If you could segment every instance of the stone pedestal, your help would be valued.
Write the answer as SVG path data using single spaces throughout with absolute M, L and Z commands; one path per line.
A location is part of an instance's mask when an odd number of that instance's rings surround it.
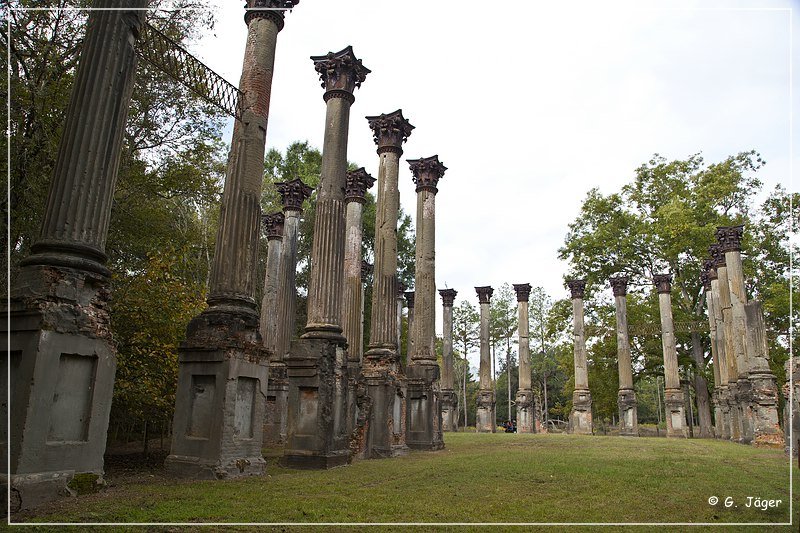
M 116 365 L 116 349 L 109 326 L 110 272 L 105 266 L 105 249 L 122 143 L 133 86 L 137 60 L 135 47 L 144 15 L 145 1 L 95 0 L 89 17 L 50 185 L 40 236 L 31 248 L 32 254 L 23 260 L 5 311 L 2 331 L 8 335 L 7 359 L 11 375 L 3 374 L 10 387 L 10 429 L 9 440 L 12 511 L 31 508 L 68 492 L 66 487 L 76 474 L 86 474 L 102 484 L 103 462 Z
M 479 379 L 479 388 L 477 400 L 476 427 L 476 432 L 496 432 L 496 402 L 494 390 L 492 386 L 491 367 L 491 361 L 489 341 L 490 300 L 494 289 L 490 286 L 475 287 L 480 303 L 480 356 Z
M 537 419 L 538 406 L 532 389 L 518 389 L 515 398 L 517 431 L 520 433 L 532 433 L 541 432 L 541 421 Z
M 282 462 L 287 467 L 307 469 L 326 469 L 347 464 L 350 459 L 349 438 L 343 405 L 346 396 L 347 378 L 346 353 L 341 343 L 326 339 L 302 338 L 291 342 L 290 354 L 286 359 L 289 387 L 288 434 Z
M 667 428 L 667 437 L 671 437 L 688 438 L 688 428 L 686 424 L 685 404 L 684 393 L 682 389 L 665 389 L 665 404 Z
M 442 412 L 439 385 L 440 371 L 438 365 L 412 364 L 407 367 L 406 372 L 408 386 L 407 399 L 406 445 L 411 449 L 429 451 L 442 449 L 444 445 L 442 434 Z
M 454 390 L 441 390 L 441 403 L 442 425 L 442 432 L 454 432 L 458 431 L 458 399 Z
M 618 392 L 618 414 L 620 422 L 619 430 L 621 436 L 638 436 L 637 402 L 634 389 L 620 389 Z
M 567 280 L 567 285 L 571 293 L 573 309 L 574 364 L 575 372 L 574 376 L 575 388 L 573 394 L 573 404 L 568 425 L 568 432 L 575 434 L 593 434 L 592 403 L 591 395 L 588 385 L 588 369 L 585 342 L 583 300 L 586 282 L 585 280 Z
M 402 153 L 402 146 L 414 127 L 402 116 L 402 111 L 398 110 L 392 113 L 366 117 L 373 132 L 379 158 L 379 168 L 377 188 L 375 231 L 375 261 L 373 273 L 373 295 L 369 346 L 364 358 L 362 371 L 367 394 L 371 400 L 371 414 L 364 455 L 369 458 L 388 457 L 407 453 L 406 438 L 406 408 L 407 386 L 406 379 L 400 365 L 400 337 L 397 299 L 400 293 L 397 275 L 397 223 L 400 203 L 398 187 L 399 158 Z

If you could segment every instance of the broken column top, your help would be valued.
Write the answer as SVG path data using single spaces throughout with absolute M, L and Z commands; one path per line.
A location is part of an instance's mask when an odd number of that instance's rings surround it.
M 438 154 L 430 157 L 417 159 L 407 159 L 413 174 L 413 180 L 416 185 L 416 192 L 427 190 L 433 192 L 434 194 L 438 192 L 437 186 L 439 179 L 443 178 L 444 172 L 448 169 L 438 160 Z
M 476 292 L 479 298 L 479 303 L 483 304 L 486 303 L 486 304 L 490 303 L 490 300 L 493 293 L 493 288 L 490 286 L 482 286 L 480 287 L 475 287 Z
M 361 168 L 347 172 L 346 181 L 346 187 L 345 200 L 347 203 L 352 202 L 365 203 L 365 199 L 366 191 L 373 185 L 376 180 L 362 167 Z
M 403 117 L 401 108 L 391 113 L 374 116 L 367 116 L 368 123 L 373 132 L 373 137 L 375 142 L 378 146 L 378 153 L 385 151 L 394 151 L 395 153 L 402 154 L 401 144 L 406 141 L 414 127 Z
M 343 98 L 353 103 L 355 99 L 353 95 L 354 89 L 360 86 L 370 72 L 354 54 L 352 46 L 348 46 L 337 53 L 331 52 L 325 55 L 311 57 L 321 81 L 321 85 L 326 91 L 323 97 L 326 102 L 332 98 Z
M 448 288 L 446 289 L 442 289 L 438 291 L 441 297 L 443 302 L 443 306 L 448 307 L 452 307 L 454 303 L 455 298 L 457 294 L 457 291 L 453 289 Z
M 302 212 L 302 205 L 305 200 L 309 198 L 314 189 L 307 185 L 298 178 L 291 181 L 285 182 L 280 182 L 275 184 L 278 192 L 282 200 L 284 211 L 290 210 L 294 210 Z
M 627 286 L 629 279 L 627 275 L 620 275 L 609 278 L 609 282 L 615 297 L 620 296 L 626 296 L 627 292 Z
M 653 275 L 653 282 L 655 285 L 659 294 L 666 293 L 670 293 L 671 289 L 672 275 L 668 273 L 664 273 L 662 274 L 657 274 Z
M 516 292 L 517 300 L 519 302 L 528 302 L 530 293 L 532 289 L 531 285 L 528 283 L 523 284 L 514 284 L 513 287 Z
M 361 275 L 363 280 L 365 277 L 373 272 L 374 265 L 371 264 L 365 260 L 362 259 L 361 268 Z
M 741 251 L 741 241 L 743 234 L 743 225 L 736 225 L 738 226 L 717 227 L 716 232 L 716 236 L 719 248 L 722 253 L 733 251 Z
M 569 289 L 571 293 L 571 297 L 574 299 L 583 299 L 585 294 L 586 280 L 584 279 L 574 279 L 566 281 L 566 285 Z
M 244 18 L 245 23 L 248 24 L 254 19 L 262 18 L 272 20 L 277 26 L 280 32 L 284 26 L 284 14 L 285 10 L 290 10 L 298 4 L 300 0 L 247 0 L 245 7 L 246 12 Z
M 280 240 L 283 236 L 283 228 L 285 217 L 282 212 L 277 212 L 269 214 L 262 215 L 262 224 L 267 233 L 268 240 Z
M 407 306 L 410 310 L 414 308 L 415 291 L 407 291 L 403 293 L 405 296 L 407 302 Z

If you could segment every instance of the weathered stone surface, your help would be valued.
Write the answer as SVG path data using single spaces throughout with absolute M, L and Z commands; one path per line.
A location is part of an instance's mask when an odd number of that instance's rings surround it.
M 209 285 L 208 308 L 188 324 L 186 338 L 179 350 L 179 372 L 171 451 L 165 462 L 167 471 L 179 477 L 200 478 L 222 478 L 262 474 L 266 466 L 260 451 L 263 440 L 269 358 L 269 353 L 262 343 L 255 303 L 255 274 L 257 269 L 261 189 L 266 136 L 277 35 L 283 26 L 283 12 L 251 10 L 265 5 L 262 0 L 249 0 L 245 17 L 248 32 L 240 81 L 242 116 L 234 125 L 220 213 L 220 221 Z
M 616 311 L 617 346 L 619 381 L 618 399 L 619 421 L 620 436 L 638 436 L 638 427 L 637 404 L 635 393 L 633 387 L 631 354 L 627 318 L 627 303 L 626 299 L 628 276 L 618 276 L 609 279 L 614 294 Z
M 532 288 L 529 283 L 524 284 L 514 284 L 513 287 L 516 293 L 518 305 L 518 332 L 519 354 L 519 383 L 516 395 L 516 410 L 517 432 L 522 433 L 536 433 L 536 415 L 538 411 L 531 385 L 529 329 L 528 302 Z
M 585 338 L 583 300 L 586 282 L 585 280 L 568 280 L 566 283 L 571 293 L 573 308 L 574 365 L 575 369 L 575 389 L 573 393 L 573 404 L 568 425 L 568 432 L 576 434 L 592 434 L 593 430 L 592 409 L 591 411 L 592 400 L 588 385 L 588 371 Z
M 787 454 L 797 457 L 800 447 L 800 357 L 794 356 L 785 362 L 786 380 L 783 388 L 783 392 L 786 403 L 784 409 L 784 421 L 785 447 Z M 793 437 L 795 442 L 790 442 Z
M 496 432 L 496 418 L 495 414 L 496 404 L 491 375 L 491 361 L 489 341 L 490 300 L 493 292 L 492 286 L 475 287 L 480 302 L 480 356 L 479 379 L 479 390 L 477 399 L 476 432 Z
M 400 201 L 398 188 L 399 158 L 402 153 L 402 145 L 414 127 L 403 117 L 401 109 L 392 113 L 366 117 L 373 132 L 379 158 L 376 207 L 375 261 L 373 275 L 373 294 L 369 345 L 363 361 L 363 373 L 368 395 L 372 402 L 372 408 L 364 455 L 370 459 L 404 454 L 408 452 L 406 444 L 406 405 L 407 385 L 405 376 L 400 365 L 400 350 L 402 303 L 402 292 L 397 277 L 397 224 Z
M 350 106 L 354 101 L 353 90 L 361 84 L 369 72 L 349 47 L 339 52 L 311 58 L 325 90 L 326 115 L 322 157 L 321 178 L 318 190 L 311 257 L 311 270 L 308 295 L 308 319 L 303 336 L 292 344 L 286 361 L 289 384 L 289 407 L 284 464 L 300 468 L 328 468 L 346 463 L 350 458 L 350 434 L 347 404 L 348 364 L 346 352 L 347 340 L 343 334 L 342 321 L 345 242 L 346 237 L 345 192 L 347 185 L 347 150 Z M 360 277 L 360 259 L 355 264 L 356 275 Z
M 443 304 L 443 358 L 441 385 L 442 429 L 445 432 L 457 431 L 458 407 L 457 396 L 454 391 L 453 332 L 453 304 L 458 291 L 449 288 L 439 290 Z
M 135 10 L 147 6 L 145 1 L 98 0 L 93 6 L 101 9 L 90 13 L 53 173 L 39 239 L 32 245 L 32 254 L 23 260 L 7 305 L 3 305 L 8 321 L 3 321 L 2 330 L 7 336 L 11 375 L 5 375 L 11 401 L 9 445 L 12 510 L 29 509 L 70 492 L 68 485 L 75 476 L 91 475 L 102 482 L 103 462 L 116 363 L 116 349 L 109 327 L 109 271 L 106 267 L 105 249 L 125 125 L 133 87 L 136 64 L 135 45 L 145 13 Z
M 783 447 L 784 435 L 779 425 L 778 410 L 778 390 L 775 377 L 769 366 L 769 359 L 766 327 L 761 302 L 757 301 L 751 301 L 744 305 L 746 328 L 746 348 L 750 365 L 749 376 L 752 397 L 750 407 L 752 411 L 753 427 L 753 444 L 757 446 Z
M 652 277 L 658 293 L 662 335 L 662 342 L 665 382 L 665 399 L 667 430 L 667 437 L 688 437 L 688 432 L 685 415 L 684 393 L 681 389 L 678 367 L 673 318 L 671 304 L 671 284 L 672 278 L 671 274 L 657 274 Z

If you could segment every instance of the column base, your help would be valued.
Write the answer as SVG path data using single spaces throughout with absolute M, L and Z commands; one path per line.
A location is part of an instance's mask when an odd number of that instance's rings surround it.
M 618 394 L 619 424 L 619 432 L 620 436 L 638 436 L 638 426 L 637 403 L 634 389 L 619 389 Z
M 266 464 L 261 454 L 266 400 L 265 392 L 269 369 L 267 352 L 261 345 L 256 314 L 223 312 L 211 308 L 192 320 L 187 329 L 187 339 L 179 349 L 179 369 L 171 451 L 165 462 L 166 472 L 177 477 L 195 479 L 225 479 L 264 474 Z
M 572 434 L 579 434 L 588 435 L 593 434 L 592 402 L 591 393 L 588 389 L 576 389 L 573 394 L 573 407 L 570 415 L 568 427 L 568 432 Z
M 538 411 L 532 389 L 519 389 L 516 394 L 515 400 L 516 406 L 516 421 L 518 433 L 533 433 L 537 432 L 536 423 L 536 413 Z
M 116 350 L 109 327 L 109 291 L 107 278 L 99 274 L 61 266 L 28 265 L 21 269 L 12 292 L 8 312 L 10 331 L 4 321 L 0 329 L 9 336 L 10 380 L 4 364 L 0 377 L 3 383 L 10 383 L 10 435 L 5 435 L 10 446 L 11 482 L 14 510 L 28 509 L 70 493 L 68 485 L 74 476 L 85 474 L 102 482 L 103 462 L 116 366 Z
M 441 391 L 442 430 L 442 432 L 457 432 L 458 402 L 455 392 L 451 389 Z
M 762 372 L 751 372 L 749 380 L 751 384 L 751 395 L 754 425 L 754 434 L 753 445 L 764 447 L 774 447 L 779 448 L 783 447 L 785 438 L 779 424 L 777 407 L 778 401 L 778 391 L 775 376 L 769 371 Z
M 688 438 L 688 428 L 686 423 L 685 414 L 684 393 L 682 389 L 665 389 L 665 401 L 667 429 L 667 437 L 678 438 Z
M 394 353 L 387 350 L 371 351 L 364 358 L 362 374 L 366 388 L 366 392 L 371 401 L 372 408 L 365 446 L 364 457 L 370 459 L 395 457 L 408 454 L 409 449 L 406 443 L 406 412 L 407 382 Z
M 734 395 L 737 406 L 741 431 L 738 442 L 745 444 L 751 444 L 754 439 L 754 415 L 752 406 L 753 398 L 752 384 L 748 378 L 740 376 L 737 382 L 737 387 Z
M 263 432 L 263 444 L 271 446 L 283 445 L 286 441 L 288 400 L 288 383 L 286 365 L 282 362 L 270 362 L 269 367 L 269 377 L 267 383 L 266 403 Z
M 406 444 L 411 450 L 433 451 L 443 449 L 444 445 L 442 431 L 442 416 L 439 386 L 439 364 L 420 364 L 413 361 L 405 370 L 408 382 L 406 434 Z
M 282 464 L 291 468 L 314 469 L 326 469 L 347 464 L 351 457 L 346 417 L 347 381 L 346 352 L 340 342 L 316 338 L 302 338 L 292 341 L 289 355 L 285 360 L 289 385 L 287 432 L 287 439 Z
M 479 433 L 496 433 L 496 429 L 495 410 L 496 406 L 494 392 L 493 390 L 481 389 L 478 394 L 476 420 L 476 431 Z

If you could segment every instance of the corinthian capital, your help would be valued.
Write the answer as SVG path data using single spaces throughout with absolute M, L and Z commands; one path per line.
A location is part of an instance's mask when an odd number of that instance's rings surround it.
M 475 287 L 476 292 L 478 296 L 480 304 L 486 304 L 490 303 L 490 300 L 493 293 L 493 288 L 490 286 L 482 286 L 480 287 Z
M 276 240 L 282 239 L 283 234 L 284 216 L 283 212 L 277 212 L 269 214 L 262 215 L 262 223 L 267 233 L 268 240 Z
M 444 172 L 448 169 L 438 160 L 438 154 L 430 157 L 411 160 L 407 160 L 410 166 L 413 176 L 413 180 L 416 185 L 416 193 L 424 190 L 428 190 L 434 193 L 438 192 L 437 186 L 439 179 L 443 178 Z
M 586 280 L 584 279 L 574 279 L 572 280 L 567 280 L 566 284 L 570 291 L 572 299 L 583 299 L 585 294 Z
M 266 19 L 271 20 L 276 24 L 279 32 L 284 26 L 284 12 L 293 8 L 299 3 L 299 0 L 247 0 L 245 8 L 245 23 L 249 25 L 250 22 L 255 19 Z
M 653 281 L 659 294 L 664 293 L 670 293 L 671 289 L 672 275 L 668 273 L 662 274 L 655 274 L 653 277 Z
M 736 225 L 738 226 L 721 227 L 717 227 L 716 232 L 716 236 L 720 250 L 723 254 L 730 251 L 741 251 L 741 242 L 743 234 L 743 225 Z
M 346 187 L 345 202 L 355 201 L 364 204 L 366 192 L 374 183 L 375 179 L 362 167 L 353 171 L 348 171 L 346 178 Z
M 378 153 L 385 151 L 393 151 L 399 154 L 402 153 L 402 145 L 408 138 L 414 128 L 402 114 L 402 110 L 399 109 L 391 113 L 374 116 L 367 116 L 368 123 L 373 132 L 373 137 L 375 142 L 378 146 Z
M 627 292 L 628 276 L 622 275 L 618 276 L 609 278 L 609 282 L 614 296 L 626 296 Z
M 355 88 L 360 86 L 370 72 L 354 54 L 351 45 L 336 53 L 330 52 L 323 56 L 310 56 L 321 79 L 321 86 L 327 90 L 324 96 L 325 101 L 331 98 L 344 98 L 352 103 L 354 101 L 353 92 Z
M 442 289 L 438 291 L 441 297 L 443 302 L 443 306 L 448 307 L 452 307 L 454 303 L 455 298 L 457 294 L 456 290 L 447 288 L 449 289 Z
M 513 287 L 516 293 L 518 303 L 519 302 L 528 302 L 530 293 L 532 289 L 531 285 L 528 283 L 524 284 L 514 284 Z
M 311 195 L 313 188 L 305 184 L 299 178 L 288 182 L 281 182 L 275 184 L 282 201 L 284 211 L 291 210 L 302 211 L 302 203 Z

